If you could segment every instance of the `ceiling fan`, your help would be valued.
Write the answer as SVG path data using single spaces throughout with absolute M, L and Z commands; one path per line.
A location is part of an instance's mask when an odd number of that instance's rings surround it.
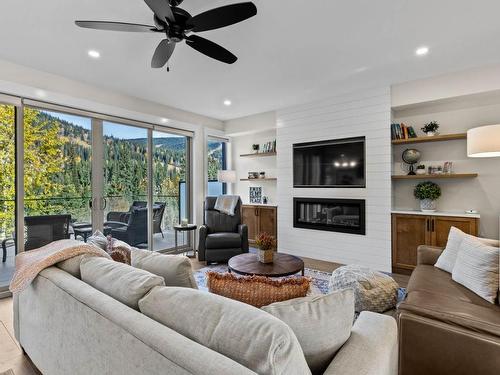
M 151 68 L 161 68 L 168 62 L 175 48 L 175 44 L 185 40 L 187 45 L 200 52 L 212 58 L 231 65 L 238 59 L 235 55 L 221 46 L 209 40 L 191 33 L 207 31 L 228 26 L 245 20 L 257 14 L 257 7 L 251 2 L 238 3 L 219 7 L 192 17 L 188 12 L 178 7 L 184 0 L 144 0 L 154 14 L 154 26 L 119 22 L 99 21 L 74 21 L 78 27 L 112 31 L 166 33 L 166 38 L 161 41 L 155 51 L 151 63 Z

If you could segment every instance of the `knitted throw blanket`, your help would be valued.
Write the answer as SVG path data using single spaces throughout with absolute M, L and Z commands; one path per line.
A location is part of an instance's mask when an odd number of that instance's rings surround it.
M 26 289 L 41 271 L 60 262 L 74 257 L 79 255 L 86 254 L 90 256 L 96 256 L 110 258 L 110 256 L 103 250 L 94 246 L 83 243 L 83 242 L 70 239 L 66 239 L 53 242 L 38 249 L 28 251 L 18 254 L 15 259 L 16 263 L 16 270 L 14 274 L 9 288 L 12 293 L 18 293 Z

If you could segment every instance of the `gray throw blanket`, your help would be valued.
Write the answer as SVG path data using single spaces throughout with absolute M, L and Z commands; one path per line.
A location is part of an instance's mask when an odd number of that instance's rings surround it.
M 236 205 L 237 205 L 240 198 L 239 196 L 233 195 L 221 195 L 217 197 L 217 199 L 214 208 L 222 213 L 232 216 L 234 216 L 235 212 Z

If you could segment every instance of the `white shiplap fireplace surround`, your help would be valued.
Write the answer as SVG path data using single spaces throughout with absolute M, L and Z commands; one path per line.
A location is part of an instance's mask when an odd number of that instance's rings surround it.
M 278 235 L 279 251 L 295 255 L 345 264 L 359 264 L 383 271 L 391 272 L 391 141 L 390 137 L 391 105 L 390 87 L 355 92 L 337 96 L 324 100 L 284 109 L 277 112 L 277 171 Z M 297 143 L 355 137 L 366 136 L 366 188 L 293 188 L 293 165 L 292 144 Z M 366 235 L 359 235 L 297 228 L 293 227 L 293 197 L 366 199 Z

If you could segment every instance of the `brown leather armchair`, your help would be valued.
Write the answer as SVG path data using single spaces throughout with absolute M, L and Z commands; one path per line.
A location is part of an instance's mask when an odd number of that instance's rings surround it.
M 443 249 L 421 245 L 418 249 L 417 266 L 413 272 L 408 285 L 406 300 L 398 306 L 399 350 L 400 375 L 448 375 L 477 374 L 488 375 L 498 374 L 500 367 L 500 306 L 491 304 L 468 289 L 452 280 L 452 274 L 433 267 Z

